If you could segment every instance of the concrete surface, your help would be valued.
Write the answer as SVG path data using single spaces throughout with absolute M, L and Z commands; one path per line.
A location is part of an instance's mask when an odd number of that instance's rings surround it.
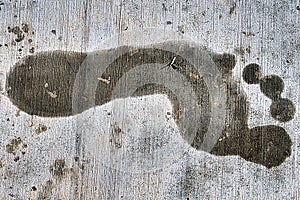
M 0 83 L 2 93 L 0 100 L 0 199 L 300 199 L 300 189 L 299 102 L 300 73 L 299 66 L 299 1 L 241 0 L 207 1 L 55 1 L 27 0 L 11 1 L 5 0 L 0 2 L 0 45 Z M 250 128 L 259 126 L 274 125 L 283 127 L 291 140 L 291 154 L 280 165 L 269 168 L 235 155 L 219 156 L 193 148 L 190 143 L 183 139 L 180 128 L 173 118 L 173 104 L 167 96 L 162 94 L 114 100 L 103 105 L 94 107 L 76 115 L 57 117 L 33 116 L 19 109 L 8 96 L 7 87 L 8 73 L 21 58 L 41 52 L 56 50 L 90 53 L 123 45 L 147 45 L 162 42 L 168 39 L 191 41 L 206 47 L 216 53 L 229 53 L 236 56 L 237 61 L 231 76 L 236 84 L 241 88 L 249 103 L 249 113 L 247 124 Z M 297 110 L 289 122 L 282 122 L 272 117 L 270 113 L 271 100 L 261 92 L 259 85 L 246 84 L 242 76 L 243 70 L 250 62 L 259 64 L 264 76 L 274 74 L 283 79 L 284 87 L 281 97 L 290 99 Z M 53 99 L 57 95 L 50 89 L 47 94 Z

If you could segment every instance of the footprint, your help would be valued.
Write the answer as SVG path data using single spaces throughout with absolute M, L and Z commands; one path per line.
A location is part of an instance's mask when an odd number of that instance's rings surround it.
M 182 138 L 186 140 L 191 146 L 199 150 L 203 150 L 219 156 L 238 155 L 248 161 L 263 165 L 269 168 L 280 165 L 285 159 L 291 155 L 291 139 L 282 127 L 271 125 L 260 127 L 248 128 L 248 109 L 247 99 L 238 83 L 233 80 L 231 71 L 236 63 L 234 54 L 217 54 L 194 43 L 171 41 L 142 47 L 122 46 L 114 49 L 85 53 L 56 51 L 39 53 L 25 58 L 16 64 L 9 74 L 6 86 L 8 96 L 17 107 L 31 115 L 36 115 L 44 117 L 65 117 L 80 113 L 94 106 L 102 105 L 114 99 L 132 96 L 140 96 L 160 93 L 168 95 L 173 105 L 173 116 L 182 134 Z M 244 69 L 243 76 L 246 82 L 250 84 L 260 84 L 262 92 L 268 97 L 274 100 L 271 109 L 272 116 L 280 121 L 292 120 L 295 110 L 292 103 L 288 100 L 280 97 L 283 86 L 279 84 L 275 92 L 270 94 L 268 77 L 262 77 L 259 65 L 253 64 Z M 286 114 L 280 115 L 286 110 Z

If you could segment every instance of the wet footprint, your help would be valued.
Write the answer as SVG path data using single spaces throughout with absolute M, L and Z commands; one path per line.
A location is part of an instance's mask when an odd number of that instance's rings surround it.
M 130 96 L 140 96 L 158 93 L 167 94 L 173 105 L 174 118 L 182 133 L 182 137 L 194 148 L 210 152 L 216 155 L 239 155 L 248 161 L 260 164 L 270 168 L 281 164 L 291 153 L 291 141 L 285 130 L 278 126 L 271 126 L 248 128 L 248 106 L 246 97 L 238 84 L 233 80 L 231 71 L 235 65 L 235 56 L 230 54 L 216 54 L 198 45 L 175 41 L 157 44 L 142 48 L 124 46 L 113 49 L 87 53 L 54 51 L 39 53 L 35 55 L 26 57 L 15 65 L 8 77 L 6 87 L 9 97 L 14 104 L 24 111 L 31 115 L 38 115 L 44 117 L 63 117 L 77 114 L 96 105 L 102 105 L 116 98 L 122 98 Z M 253 65 L 244 69 L 244 80 L 250 84 L 261 84 L 262 92 L 274 101 L 271 107 L 271 113 L 279 120 L 284 121 L 291 118 L 294 109 L 289 107 L 293 104 L 288 100 L 280 97 L 282 90 L 280 83 L 274 92 L 270 92 L 268 78 L 262 78 L 258 64 Z

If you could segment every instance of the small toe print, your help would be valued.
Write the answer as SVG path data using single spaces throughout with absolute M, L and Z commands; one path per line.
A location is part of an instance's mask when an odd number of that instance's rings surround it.
M 288 99 L 284 98 L 283 98 L 276 101 L 273 101 L 270 107 L 270 112 L 273 118 L 279 121 L 283 122 L 287 122 L 293 119 L 296 111 L 296 109 L 292 101 Z
M 261 75 L 262 77 L 261 70 L 261 69 L 259 65 L 254 63 L 252 63 L 248 65 L 244 68 L 243 73 L 243 77 L 244 81 L 248 84 L 258 84 L 260 81 Z
M 282 79 L 279 76 L 275 75 L 270 75 L 263 77 L 260 82 L 260 88 L 262 93 L 263 93 L 269 98 L 273 100 L 279 98 L 284 88 L 284 83 Z

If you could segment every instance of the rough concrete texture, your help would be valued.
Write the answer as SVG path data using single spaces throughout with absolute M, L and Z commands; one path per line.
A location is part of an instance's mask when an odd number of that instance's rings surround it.
M 79 1 L 0 1 L 0 90 L 0 199 L 293 199 L 300 199 L 299 100 L 300 89 L 299 52 L 299 1 L 249 1 L 243 0 L 209 1 Z M 186 127 L 181 125 L 191 121 L 181 119 L 182 102 L 192 102 L 196 90 L 191 83 L 183 93 L 169 92 L 170 86 L 147 85 L 134 91 L 133 97 L 113 100 L 112 96 L 102 99 L 106 92 L 117 91 L 116 97 L 122 96 L 122 91 L 130 93 L 126 88 L 127 79 L 140 77 L 141 82 L 161 71 L 167 85 L 179 79 L 185 87 L 190 79 L 204 90 L 201 97 L 212 95 L 205 90 L 210 83 L 190 67 L 182 68 L 189 63 L 198 63 L 186 54 L 180 58 L 180 51 L 185 52 L 191 47 L 176 50 L 176 55 L 159 52 L 149 64 L 152 54 L 136 48 L 162 43 L 168 40 L 177 41 L 179 45 L 184 39 L 207 49 L 210 66 L 231 66 L 232 62 L 224 62 L 235 56 L 234 68 L 218 68 L 225 85 L 226 115 L 222 132 L 213 150 L 201 149 L 206 128 L 200 134 L 192 132 L 192 137 L 187 137 Z M 95 92 L 93 98 L 95 105 L 74 111 L 74 104 L 65 104 L 74 100 L 74 91 L 69 90 L 82 66 L 79 62 L 96 63 L 104 49 L 112 55 L 121 47 L 128 55 L 123 54 L 111 64 L 113 70 L 107 70 L 98 80 L 97 90 L 88 91 L 93 87 L 82 87 L 86 93 Z M 141 67 L 125 72 L 120 70 L 130 68 L 123 62 L 131 63 L 143 57 Z M 210 101 L 203 101 L 202 109 L 214 107 Z M 214 125 L 215 120 L 200 122 L 195 125 Z M 185 91 L 191 94 L 186 100 L 178 99 Z M 210 120 L 211 114 L 209 109 L 204 110 Z M 196 112 L 190 119 L 194 119 L 200 113 Z M 169 48 L 172 53 L 172 49 L 166 45 L 159 49 Z M 155 68 L 156 73 L 151 73 L 150 69 Z M 79 81 L 75 88 L 82 86 Z M 83 96 L 88 102 L 90 97 Z M 43 58 L 46 52 L 52 52 Z M 33 56 L 26 61 L 28 55 Z M 113 73 L 112 79 L 107 78 Z M 109 86 L 115 82 L 115 87 Z

